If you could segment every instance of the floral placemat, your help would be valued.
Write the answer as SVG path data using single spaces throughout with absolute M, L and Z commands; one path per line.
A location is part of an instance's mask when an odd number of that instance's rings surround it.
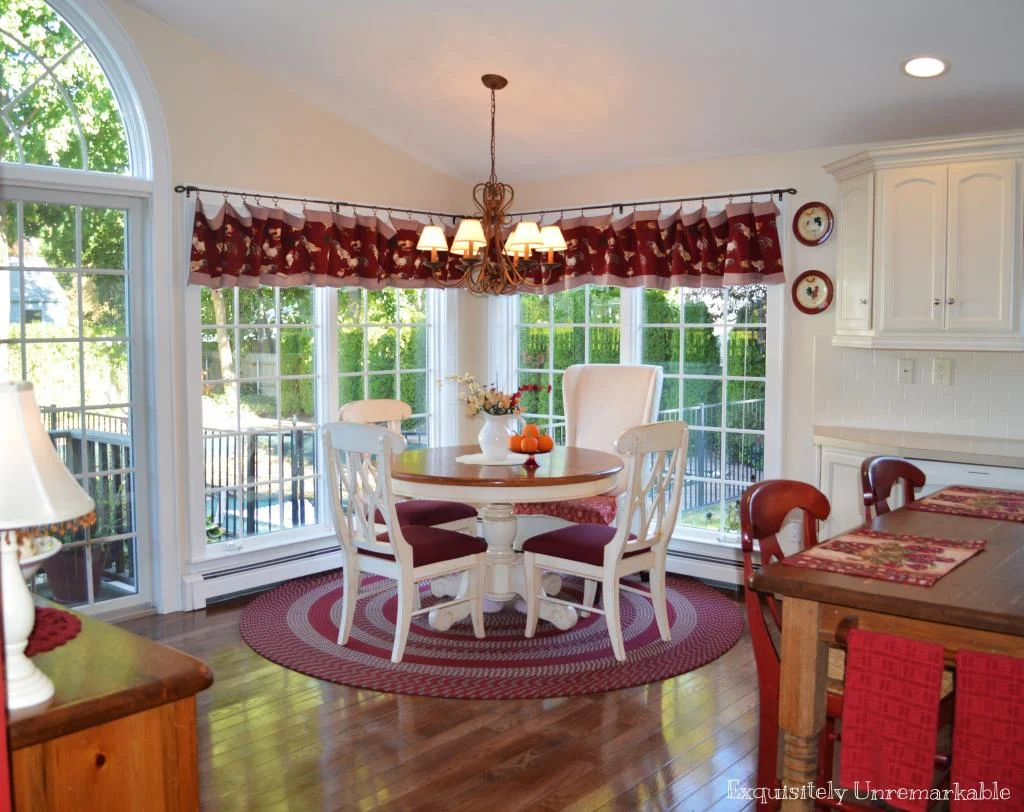
M 907 509 L 1024 523 L 1024 492 L 1017 491 L 954 485 L 945 488 L 907 505 Z
M 873 530 L 864 526 L 785 559 L 785 563 L 812 569 L 919 586 L 931 586 L 940 578 L 986 547 L 985 540 L 952 540 L 905 534 L 896 534 Z

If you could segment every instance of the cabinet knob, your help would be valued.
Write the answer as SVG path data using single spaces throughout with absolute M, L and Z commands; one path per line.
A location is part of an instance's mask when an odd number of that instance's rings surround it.
M 946 304 L 949 305 L 953 305 L 955 301 L 956 300 L 952 297 L 948 297 L 946 300 Z
M 858 299 L 860 305 L 866 305 L 869 301 L 865 298 Z
M 942 303 L 939 297 L 935 297 L 933 300 L 933 306 L 938 306 Z

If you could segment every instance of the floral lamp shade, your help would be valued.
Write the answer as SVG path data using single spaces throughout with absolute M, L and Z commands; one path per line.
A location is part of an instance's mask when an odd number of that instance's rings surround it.
M 0 529 L 6 530 L 37 526 L 59 525 L 91 514 L 95 508 L 94 500 L 85 492 L 63 463 L 44 427 L 31 383 L 4 381 L 0 383 L 0 436 L 5 459 L 0 474 Z

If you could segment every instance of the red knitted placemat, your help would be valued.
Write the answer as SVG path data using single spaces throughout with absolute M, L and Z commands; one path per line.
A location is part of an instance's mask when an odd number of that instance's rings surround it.
M 47 652 L 71 640 L 80 633 L 82 625 L 80 619 L 73 614 L 59 609 L 35 607 L 36 619 L 34 628 L 30 636 L 25 653 L 30 657 L 40 653 Z

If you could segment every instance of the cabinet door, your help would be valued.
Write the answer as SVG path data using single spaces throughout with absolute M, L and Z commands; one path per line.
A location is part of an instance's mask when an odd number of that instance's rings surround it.
M 874 176 L 870 173 L 842 181 L 839 185 L 840 213 L 838 220 L 838 255 L 837 330 L 871 330 L 871 292 Z
M 943 325 L 946 236 L 947 166 L 924 166 L 885 170 L 878 174 L 881 187 L 876 218 L 875 284 L 881 284 L 881 310 L 878 327 L 881 333 L 940 331 Z
M 951 331 L 1008 332 L 1013 329 L 1013 302 L 1019 218 L 1017 212 L 1016 164 L 1012 159 L 956 164 L 949 166 L 948 199 L 949 209 L 946 290 L 946 329 Z
M 819 489 L 828 497 L 831 507 L 830 517 L 819 528 L 819 537 L 823 540 L 862 525 L 864 521 L 863 493 L 860 472 L 861 463 L 868 455 L 866 454 L 823 447 L 821 451 Z

